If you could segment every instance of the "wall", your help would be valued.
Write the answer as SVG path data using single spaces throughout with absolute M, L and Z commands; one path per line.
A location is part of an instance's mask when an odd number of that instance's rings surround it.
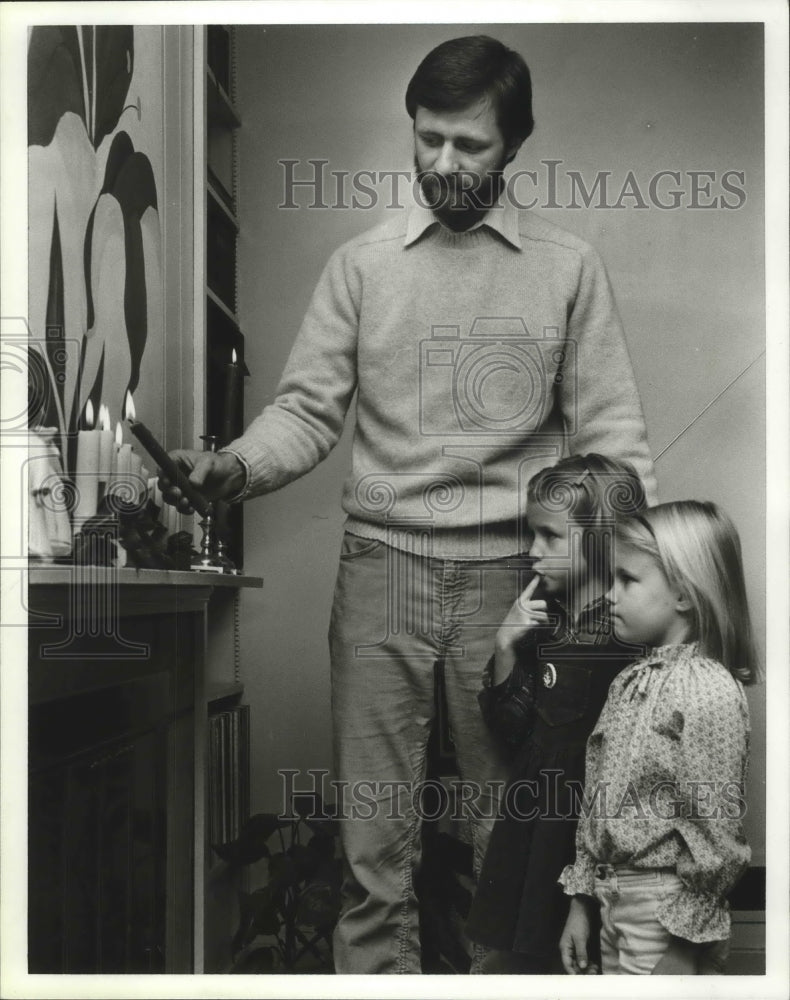
M 249 26 L 238 29 L 238 104 L 244 124 L 240 132 L 240 309 L 251 373 L 245 407 L 251 416 L 270 401 L 311 293 L 329 254 L 345 240 L 379 222 L 387 211 L 389 186 L 371 210 L 307 209 L 312 197 L 304 188 L 295 197 L 300 209 L 283 210 L 283 159 L 299 160 L 296 177 L 310 177 L 309 158 L 327 159 L 325 203 L 332 205 L 335 189 L 329 170 L 409 170 L 412 157 L 411 123 L 402 104 L 407 81 L 425 52 L 446 38 L 484 31 L 523 53 L 532 69 L 537 127 L 511 169 L 536 171 L 536 181 L 515 189 L 523 201 L 538 196 L 538 213 L 590 240 L 603 253 L 618 298 L 644 405 L 662 500 L 692 496 L 721 502 L 741 529 L 751 603 L 760 640 L 764 632 L 764 502 L 763 292 L 762 41 L 760 25 L 678 25 Z M 330 768 L 329 675 L 326 634 L 343 519 L 338 500 L 349 459 L 349 425 L 341 442 L 323 465 L 284 490 L 247 505 L 246 569 L 265 575 L 264 592 L 245 595 L 243 645 L 247 690 L 255 711 L 253 809 L 275 809 L 281 800 L 277 769 Z M 747 825 L 756 864 L 764 863 L 764 691 L 763 686 L 749 691 L 755 735 Z M 610 171 L 605 207 L 572 207 L 571 171 L 579 171 L 589 191 L 599 171 Z M 681 172 L 679 184 L 665 177 L 651 200 L 650 179 L 661 169 Z M 707 194 L 703 177 L 695 197 L 690 171 L 715 171 Z M 556 208 L 550 208 L 550 159 L 556 163 Z M 662 209 L 653 202 L 672 203 L 672 188 L 682 191 L 678 209 Z M 722 197 L 735 208 L 700 206 Z

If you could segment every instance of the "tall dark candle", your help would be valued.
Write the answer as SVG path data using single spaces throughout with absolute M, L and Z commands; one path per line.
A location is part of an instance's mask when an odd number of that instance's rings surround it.
M 186 475 L 178 465 L 168 454 L 142 422 L 129 418 L 128 422 L 131 431 L 159 468 L 163 470 L 169 479 L 188 499 L 195 510 L 204 517 L 209 510 L 209 503 L 206 499 L 189 481 Z
M 243 387 L 243 374 L 241 364 L 236 360 L 237 356 L 234 348 L 231 362 L 225 366 L 222 420 L 220 439 L 220 445 L 226 445 L 239 434 L 239 418 L 241 410 Z

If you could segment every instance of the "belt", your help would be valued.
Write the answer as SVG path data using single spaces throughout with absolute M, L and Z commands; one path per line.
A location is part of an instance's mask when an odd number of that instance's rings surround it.
M 597 864 L 595 867 L 595 877 L 601 880 L 605 880 L 615 875 L 619 877 L 638 876 L 643 876 L 656 873 L 667 874 L 676 874 L 676 867 L 654 867 L 638 869 L 624 864 Z

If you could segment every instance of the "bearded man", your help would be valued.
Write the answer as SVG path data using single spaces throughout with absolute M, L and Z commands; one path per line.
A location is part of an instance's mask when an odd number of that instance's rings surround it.
M 425 777 L 428 739 L 434 722 L 435 671 L 443 672 L 447 713 L 463 788 L 458 812 L 467 820 L 476 871 L 482 860 L 507 766 L 483 722 L 476 699 L 497 628 L 523 587 L 530 530 L 523 515 L 530 476 L 565 454 L 595 452 L 627 459 L 642 473 L 649 496 L 655 488 L 643 417 L 620 322 L 603 264 L 587 243 L 528 212 L 519 212 L 504 196 L 504 171 L 533 130 L 531 78 L 523 58 L 489 36 L 447 40 L 427 55 L 408 84 L 405 104 L 414 124 L 417 205 L 339 247 L 323 271 L 274 399 L 239 438 L 217 454 L 174 451 L 194 482 L 211 498 L 246 500 L 280 488 L 314 468 L 337 443 L 355 390 L 357 397 L 352 465 L 341 500 L 347 517 L 330 627 L 335 775 L 347 797 L 341 836 L 345 860 L 344 907 L 333 940 L 337 973 L 420 973 L 418 905 L 413 882 L 420 862 L 421 784 Z M 163 478 L 165 497 L 188 511 L 188 501 Z

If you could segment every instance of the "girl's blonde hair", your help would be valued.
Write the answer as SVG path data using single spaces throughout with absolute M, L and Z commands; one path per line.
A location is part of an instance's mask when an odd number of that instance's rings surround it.
M 568 519 L 582 526 L 582 543 L 588 568 L 606 582 L 610 578 L 615 518 L 635 515 L 646 508 L 646 498 L 643 484 L 634 467 L 626 460 L 612 458 L 596 453 L 564 457 L 554 465 L 540 470 L 530 481 L 527 488 L 527 500 L 552 513 L 567 513 Z
M 698 641 L 703 654 L 720 662 L 745 685 L 755 682 L 759 676 L 759 662 L 754 643 L 746 593 L 739 535 L 731 519 L 712 502 L 685 500 L 657 505 L 636 516 L 619 522 L 616 527 L 616 543 L 649 554 L 661 567 L 668 580 L 685 594 L 691 604 L 693 639 Z

